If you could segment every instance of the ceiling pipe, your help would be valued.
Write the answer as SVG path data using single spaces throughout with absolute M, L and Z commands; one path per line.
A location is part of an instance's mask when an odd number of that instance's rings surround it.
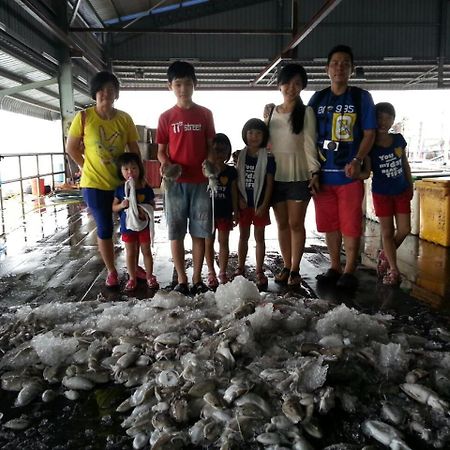
M 260 81 L 275 67 L 280 63 L 283 58 L 283 56 L 292 50 L 314 30 L 325 17 L 340 4 L 342 0 L 327 0 L 322 7 L 310 20 L 304 27 L 302 31 L 294 37 L 292 41 L 288 45 L 281 53 L 278 57 L 268 64 L 255 79 L 250 83 L 254 85 Z

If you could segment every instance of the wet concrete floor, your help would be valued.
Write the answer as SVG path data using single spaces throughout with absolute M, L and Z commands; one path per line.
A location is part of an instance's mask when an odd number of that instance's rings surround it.
M 120 300 L 131 296 L 140 299 L 151 297 L 152 293 L 143 282 L 133 294 L 125 294 L 122 289 L 126 279 L 125 255 L 118 234 L 116 241 L 117 266 L 121 276 L 121 289 L 109 289 L 104 286 L 106 273 L 97 252 L 95 225 L 84 204 L 80 202 L 54 202 L 49 197 L 28 201 L 26 209 L 18 202 L 10 202 L 2 215 L 3 234 L 0 238 L 0 295 L 2 308 L 30 303 L 35 305 L 55 300 L 62 301 L 76 301 L 91 300 L 102 294 L 107 300 Z M 403 281 L 399 288 L 384 287 L 377 282 L 375 269 L 377 252 L 381 244 L 379 224 L 366 219 L 364 238 L 362 243 L 361 262 L 357 274 L 361 287 L 353 294 L 333 290 L 320 290 L 316 283 L 316 275 L 328 269 L 329 259 L 323 236 L 315 230 L 314 209 L 311 204 L 308 209 L 306 250 L 301 265 L 301 274 L 305 283 L 299 293 L 308 296 L 316 296 L 338 303 L 344 302 L 359 309 L 372 312 L 393 310 L 402 314 L 414 314 L 417 309 L 431 311 L 444 318 L 450 311 L 450 249 L 420 239 L 410 234 L 399 251 L 399 266 L 403 275 Z M 170 289 L 176 277 L 172 264 L 162 207 L 162 201 L 159 197 L 155 228 L 154 257 L 155 273 L 162 289 Z M 266 274 L 269 279 L 268 291 L 283 294 L 287 288 L 274 283 L 273 276 L 283 266 L 278 246 L 276 225 L 272 216 L 272 223 L 266 230 Z M 238 230 L 233 230 L 230 241 L 230 274 L 236 268 Z M 254 280 L 254 244 L 251 237 L 247 265 L 249 278 Z M 190 238 L 186 237 L 186 258 L 189 277 L 191 273 Z M 206 280 L 207 272 L 206 265 L 202 271 Z

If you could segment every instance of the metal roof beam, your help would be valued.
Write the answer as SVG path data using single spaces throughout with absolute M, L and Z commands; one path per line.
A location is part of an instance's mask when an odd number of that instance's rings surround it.
M 104 33 L 113 34 L 123 33 L 134 34 L 177 34 L 202 35 L 206 34 L 229 35 L 290 35 L 292 34 L 290 30 L 271 30 L 257 29 L 253 30 L 245 29 L 236 30 L 224 29 L 176 29 L 172 28 L 166 29 L 160 28 L 156 29 L 140 28 L 120 28 L 116 27 L 94 28 L 73 27 L 69 29 L 72 32 Z
M 0 90 L 0 98 L 7 95 L 11 96 L 11 95 L 33 89 L 38 89 L 49 85 L 56 84 L 58 81 L 56 77 L 50 79 L 23 84 L 9 88 L 3 89 Z
M 276 58 L 263 69 L 260 74 L 251 84 L 256 84 L 260 81 L 275 67 L 280 63 L 283 58 L 283 55 L 289 52 L 298 46 L 298 44 L 308 36 L 320 23 L 327 16 L 337 7 L 342 0 L 327 0 L 319 10 L 304 27 L 302 31 L 293 38 L 293 39 L 277 58 Z
M 270 0 L 209 0 L 208 2 L 187 7 L 183 7 L 173 10 L 156 14 L 151 14 L 151 10 L 149 11 L 149 15 L 140 19 L 139 22 L 139 27 L 153 29 L 192 19 L 196 19 L 210 15 L 219 13 L 252 5 L 269 1 Z M 134 29 L 135 25 L 133 24 L 125 24 L 128 30 Z

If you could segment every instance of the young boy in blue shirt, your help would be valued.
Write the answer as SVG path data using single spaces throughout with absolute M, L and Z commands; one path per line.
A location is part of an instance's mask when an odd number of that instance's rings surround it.
M 157 131 L 158 157 L 159 158 L 162 176 L 170 165 L 177 164 L 181 167 L 181 176 L 167 187 L 165 194 L 165 209 L 172 255 L 179 281 L 174 290 L 185 295 L 190 294 L 195 295 L 208 290 L 201 277 L 201 273 L 205 251 L 205 239 L 211 235 L 211 201 L 207 188 L 207 181 L 202 171 L 202 164 L 210 151 L 215 133 L 213 117 L 210 110 L 193 102 L 192 98 L 197 82 L 194 68 L 189 62 L 176 61 L 168 67 L 168 87 L 176 96 L 176 105 L 163 113 L 159 119 Z M 188 225 L 192 240 L 193 275 L 192 279 L 193 287 L 189 290 L 185 264 L 184 240 Z

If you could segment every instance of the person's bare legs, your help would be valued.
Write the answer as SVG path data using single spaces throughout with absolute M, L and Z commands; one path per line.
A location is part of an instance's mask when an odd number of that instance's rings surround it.
M 112 272 L 116 271 L 114 257 L 114 247 L 112 239 L 102 239 L 98 237 L 97 239 L 98 247 L 100 254 L 105 265 L 108 271 L 108 272 Z
M 229 230 L 218 230 L 219 252 L 219 269 L 220 273 L 224 274 L 227 272 L 229 256 Z
M 240 226 L 240 234 L 238 248 L 238 268 L 244 270 L 248 249 L 248 242 L 250 234 L 250 226 L 246 227 Z
M 392 216 L 386 217 L 379 217 L 380 224 L 383 244 L 383 249 L 387 260 L 391 269 L 399 273 L 397 262 L 397 256 L 396 252 L 398 248 L 403 242 L 411 230 L 410 218 L 410 214 L 398 214 L 395 216 L 396 230 L 394 224 L 394 219 Z
M 290 235 L 290 242 L 291 248 L 290 252 L 291 256 L 289 269 L 293 272 L 298 272 L 300 268 L 300 263 L 304 250 L 306 237 L 306 233 L 304 224 L 308 202 L 302 201 L 294 201 L 288 200 L 287 205 L 289 225 Z
M 402 244 L 406 237 L 410 234 L 411 230 L 411 221 L 410 214 L 396 214 L 395 218 L 396 226 L 396 230 L 394 238 L 396 247 L 397 248 Z
M 265 227 L 258 227 L 254 226 L 254 236 L 256 243 L 256 274 L 263 272 L 263 266 L 265 255 L 265 237 L 264 239 L 265 231 Z
M 291 250 L 292 246 L 291 241 L 291 233 L 288 212 L 288 206 L 286 201 L 278 202 L 273 205 L 273 208 L 277 224 L 278 235 L 278 239 L 280 250 L 283 260 L 283 266 L 286 268 L 291 270 L 291 261 L 292 255 Z
M 171 251 L 174 265 L 177 272 L 178 279 L 178 283 L 188 284 L 187 277 L 185 267 L 185 257 L 184 240 L 170 240 L 171 246 Z
M 214 249 L 215 235 L 211 236 L 213 237 L 207 238 L 205 240 L 205 257 L 209 273 L 214 273 L 215 275 L 214 255 L 215 257 Z M 220 241 L 220 231 L 219 233 L 219 243 Z M 220 261 L 220 256 L 219 259 Z
M 151 250 L 151 246 L 150 242 L 144 242 L 146 243 L 141 243 L 140 248 L 142 255 L 143 255 L 144 265 L 146 271 L 147 277 L 154 274 L 153 273 L 153 259 Z
M 193 274 L 192 281 L 194 285 L 197 283 L 202 281 L 201 274 L 205 253 L 205 238 L 192 237 L 192 248 L 193 270 Z
M 395 233 L 394 221 L 392 216 L 385 216 L 383 217 L 379 217 L 383 249 L 390 268 L 398 272 L 397 262 L 396 257 L 396 251 L 397 247 L 394 239 Z
M 334 231 L 332 232 L 326 232 L 325 234 L 327 247 L 329 252 L 331 264 L 331 269 L 332 269 L 342 274 L 342 269 L 340 259 L 340 254 L 342 243 L 342 236 L 340 231 Z
M 135 280 L 136 278 L 136 270 L 137 266 L 136 263 L 136 259 L 137 247 L 136 242 L 125 242 L 126 258 L 127 271 L 130 279 Z
M 355 272 L 358 258 L 359 254 L 360 244 L 360 238 L 358 237 L 343 236 L 345 255 L 346 261 L 345 262 L 344 273 L 354 274 L 352 273 Z

